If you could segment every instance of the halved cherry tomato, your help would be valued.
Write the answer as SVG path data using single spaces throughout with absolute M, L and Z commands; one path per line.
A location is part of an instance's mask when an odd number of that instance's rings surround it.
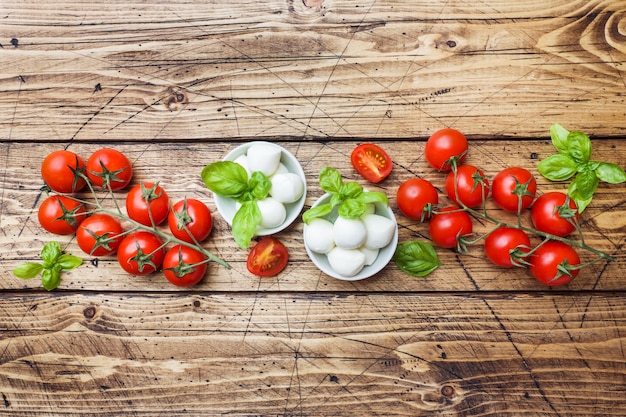
M 249 254 L 247 260 L 247 267 L 248 271 L 255 275 L 263 277 L 269 277 L 274 276 L 281 272 L 286 267 L 288 260 L 288 252 L 286 247 L 277 239 L 273 237 L 267 236 L 259 241 L 252 249 Z
M 392 169 L 392 161 L 388 154 L 380 147 L 371 143 L 365 143 L 357 146 L 351 153 L 351 162 L 356 171 L 365 179 L 373 183 L 377 183 L 380 182 L 388 176 Z

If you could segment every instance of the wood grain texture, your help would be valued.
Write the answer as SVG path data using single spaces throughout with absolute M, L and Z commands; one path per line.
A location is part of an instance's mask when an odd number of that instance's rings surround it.
M 626 127 L 624 114 L 626 37 L 623 23 L 626 7 L 623 2 L 592 0 L 552 0 L 515 2 L 489 1 L 476 4 L 462 1 L 319 1 L 306 3 L 299 0 L 262 1 L 239 0 L 226 2 L 62 2 L 25 2 L 2 4 L 0 100 L 0 137 L 16 140 L 152 140 L 282 137 L 303 139 L 344 137 L 385 139 L 425 137 L 442 126 L 456 127 L 471 137 L 538 137 L 551 123 L 576 124 L 580 129 L 598 136 L 620 136 Z

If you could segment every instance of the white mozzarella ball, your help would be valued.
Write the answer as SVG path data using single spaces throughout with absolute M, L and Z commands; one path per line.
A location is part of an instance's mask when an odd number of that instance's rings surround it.
M 289 173 L 290 172 L 286 166 L 282 163 L 279 163 L 278 167 L 274 173 L 273 172 L 272 177 L 278 174 L 287 173 Z
M 304 226 L 305 230 L 304 236 L 305 242 L 308 248 L 315 253 L 326 254 L 332 250 L 335 246 L 333 238 L 333 225 L 330 221 L 320 218 L 314 218 L 309 223 Z
M 339 274 L 346 277 L 351 277 L 359 273 L 365 265 L 366 258 L 364 254 L 357 249 L 348 249 L 336 247 L 327 254 L 329 263 L 332 269 Z
M 379 249 L 370 249 L 364 246 L 363 246 L 358 249 L 365 255 L 366 262 L 365 260 L 365 265 L 369 266 L 373 264 L 377 258 L 379 253 Z
M 271 185 L 270 195 L 277 200 L 283 203 L 291 203 L 296 201 L 303 195 L 304 189 L 304 185 L 302 180 L 298 175 L 291 173 L 280 173 L 273 175 L 271 179 L 272 187 Z
M 367 238 L 364 244 L 364 246 L 370 249 L 379 249 L 388 245 L 391 241 L 394 235 L 396 227 L 396 223 L 392 220 L 384 216 L 373 214 L 362 216 L 362 220 L 365 225 Z
M 367 230 L 363 221 L 359 219 L 347 219 L 340 216 L 335 220 L 333 228 L 333 238 L 337 246 L 347 249 L 355 249 L 363 245 L 367 237 Z
M 245 169 L 248 175 L 249 178 L 251 174 L 248 164 L 247 156 L 245 154 L 241 154 L 243 155 L 238 156 L 233 162 L 237 163 Z
M 263 228 L 270 229 L 280 226 L 286 219 L 286 210 L 284 205 L 280 202 L 271 197 L 268 197 L 264 199 L 257 201 L 257 204 L 261 213 L 261 222 L 259 226 Z
M 274 146 L 267 144 L 262 143 L 258 144 L 254 144 L 248 148 L 247 155 L 249 171 L 254 172 L 259 171 L 269 177 L 278 169 L 281 157 L 281 150 Z

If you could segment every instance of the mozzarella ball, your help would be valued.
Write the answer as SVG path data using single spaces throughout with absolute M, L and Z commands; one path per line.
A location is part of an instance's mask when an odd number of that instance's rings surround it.
M 368 203 L 367 205 L 366 203 L 366 208 L 364 213 L 363 216 L 376 213 L 375 212 L 375 204 L 373 203 Z
M 320 218 L 314 218 L 309 223 L 304 226 L 305 230 L 304 237 L 305 243 L 310 250 L 316 253 L 326 254 L 332 250 L 335 246 L 333 238 L 333 225 L 330 221 Z
M 286 220 L 286 210 L 283 204 L 271 197 L 268 197 L 264 199 L 256 202 L 261 213 L 261 222 L 259 226 L 263 228 L 270 229 L 280 226 Z
M 272 176 L 271 180 L 272 186 L 269 194 L 275 199 L 282 203 L 291 203 L 297 201 L 303 195 L 304 189 L 304 184 L 302 180 L 298 175 L 291 173 L 279 173 Z
M 356 249 L 363 245 L 367 237 L 367 230 L 363 221 L 359 219 L 347 219 L 340 216 L 335 220 L 333 228 L 333 238 L 337 246 L 346 249 Z
M 363 246 L 358 249 L 365 255 L 365 265 L 369 266 L 373 264 L 377 258 L 379 253 L 379 249 L 370 249 L 364 246 Z
M 365 265 L 366 258 L 364 254 L 357 249 L 347 249 L 339 247 L 335 247 L 327 255 L 329 263 L 332 269 L 339 274 L 346 277 L 351 277 L 359 273 Z
M 248 164 L 247 156 L 244 154 L 243 154 L 239 156 L 232 162 L 234 162 L 242 166 L 246 171 L 248 175 L 249 178 L 251 174 Z
M 362 220 L 366 228 L 366 239 L 364 243 L 364 246 L 369 249 L 379 249 L 388 245 L 391 241 L 394 235 L 396 227 L 396 223 L 392 220 L 384 216 L 373 214 L 362 216 Z
M 267 144 L 262 143 L 258 144 L 255 144 L 249 147 L 247 152 L 248 166 L 250 171 L 253 172 L 259 171 L 269 177 L 278 169 L 281 157 L 281 150 L 274 146 Z
M 272 174 L 272 177 L 276 175 L 284 173 L 288 173 L 290 172 L 286 166 L 282 163 L 279 163 L 277 170 Z

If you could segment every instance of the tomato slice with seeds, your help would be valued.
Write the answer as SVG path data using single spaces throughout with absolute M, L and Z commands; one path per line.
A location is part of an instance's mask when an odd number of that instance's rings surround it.
M 267 236 L 259 241 L 252 249 L 249 254 L 247 260 L 247 267 L 248 271 L 255 275 L 263 277 L 269 277 L 274 276 L 281 272 L 286 267 L 288 260 L 288 250 L 279 240 L 273 237 Z
M 351 162 L 356 171 L 366 180 L 373 183 L 378 183 L 387 177 L 390 173 L 392 169 L 392 161 L 388 154 L 380 147 L 372 143 L 365 143 L 357 146 L 353 151 L 351 155 Z

